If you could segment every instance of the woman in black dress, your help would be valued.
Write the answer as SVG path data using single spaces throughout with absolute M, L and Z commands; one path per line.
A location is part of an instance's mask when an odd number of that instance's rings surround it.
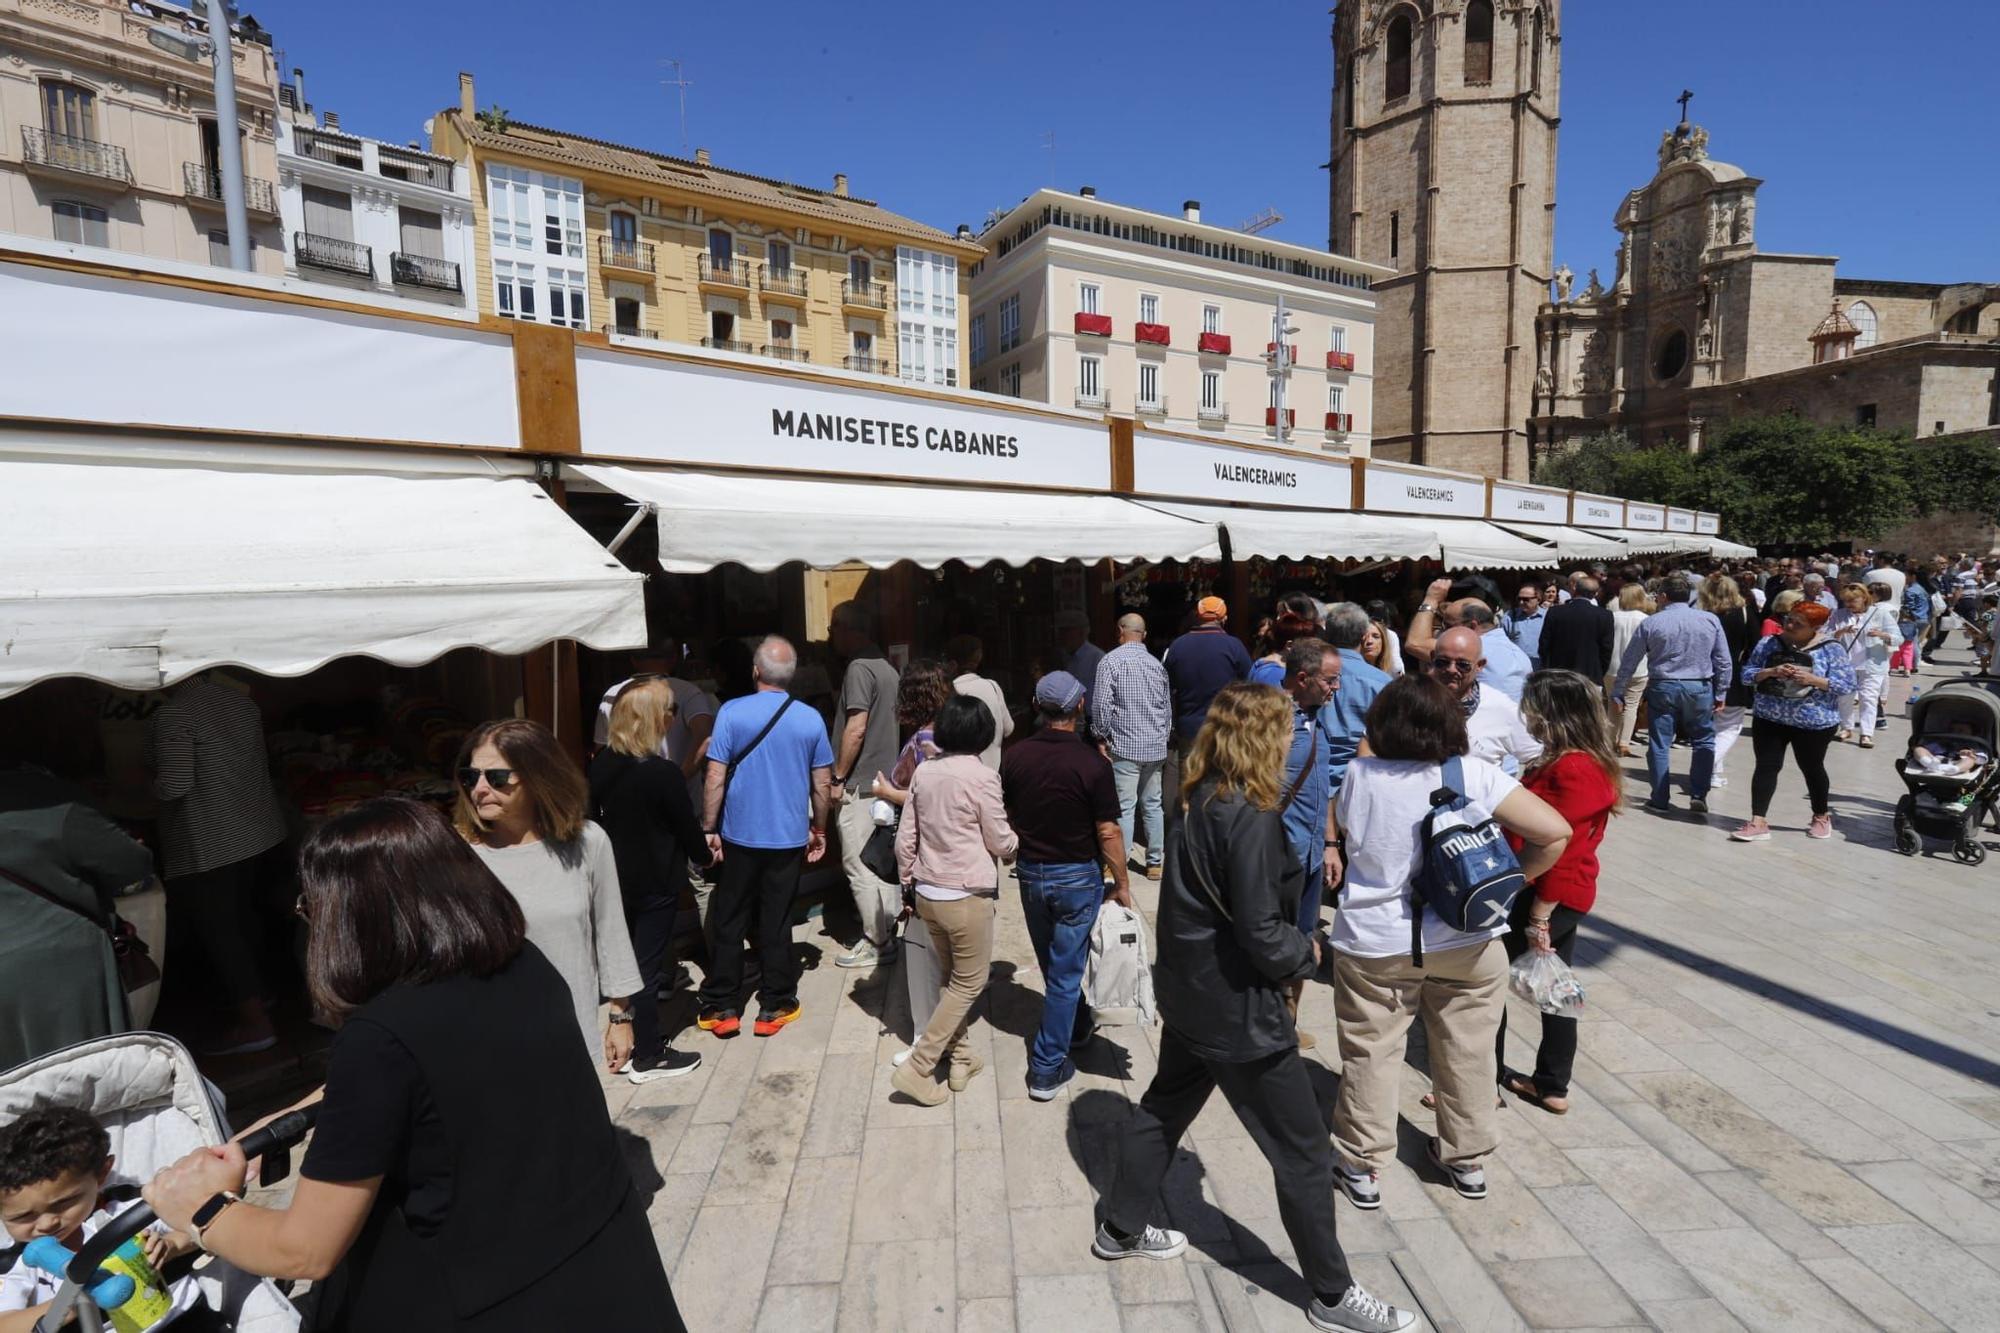
M 171 1226 L 186 1232 L 198 1210 L 207 1214 L 199 1243 L 248 1273 L 315 1281 L 316 1328 L 374 1332 L 622 1327 L 685 1329 L 612 1127 L 590 1055 L 578 1041 L 567 984 L 526 937 L 521 911 L 509 893 L 437 812 L 412 801 L 382 798 L 330 819 L 302 851 L 300 910 L 309 924 L 308 983 L 316 1005 L 339 1024 L 318 1119 L 290 1206 L 279 1210 L 226 1199 L 245 1185 L 246 1164 L 236 1144 L 196 1151 L 155 1178 L 144 1197 Z
M 1743 663 L 1761 637 L 1758 631 L 1759 619 L 1735 580 L 1724 572 L 1714 572 L 1706 577 L 1696 595 L 1699 608 L 1715 615 L 1722 624 L 1731 661 L 1730 681 L 1724 708 L 1715 717 L 1715 749 L 1712 786 L 1728 786 L 1724 771 L 1725 758 L 1742 734 L 1755 693 L 1739 679 Z

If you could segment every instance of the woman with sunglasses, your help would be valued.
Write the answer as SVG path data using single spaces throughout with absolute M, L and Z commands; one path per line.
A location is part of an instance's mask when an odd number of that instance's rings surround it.
M 1831 615 L 1821 603 L 1801 600 L 1786 612 L 1781 633 L 1762 640 L 1751 652 L 1741 671 L 1741 680 L 1755 687 L 1752 742 L 1755 758 L 1750 819 L 1729 836 L 1737 842 L 1767 842 L 1771 835 L 1766 817 L 1788 749 L 1794 755 L 1806 783 L 1813 813 L 1807 836 L 1823 840 L 1833 836 L 1825 755 L 1840 723 L 1839 700 L 1856 689 L 1856 677 L 1847 649 L 1836 639 L 1820 637 Z
M 596 1020 L 601 997 L 609 998 L 612 1010 L 600 1043 L 606 1071 L 622 1072 L 634 1050 L 632 1002 L 642 984 L 625 920 L 613 847 L 604 831 L 586 818 L 591 794 L 584 776 L 545 727 L 524 719 L 505 719 L 476 727 L 461 745 L 456 774 L 458 790 L 453 819 L 458 831 L 516 900 L 525 918 L 527 937 L 555 967 L 569 987 L 577 1024 L 587 1049 L 599 1048 Z

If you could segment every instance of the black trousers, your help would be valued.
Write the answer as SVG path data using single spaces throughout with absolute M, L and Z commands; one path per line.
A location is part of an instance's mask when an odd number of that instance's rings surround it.
M 1578 1043 L 1578 1019 L 1545 1013 L 1541 1016 L 1541 1033 L 1533 1079 L 1538 1094 L 1545 1096 L 1567 1097 Z M 1585 914 L 1559 904 L 1550 917 L 1550 937 L 1555 953 L 1567 964 L 1572 963 L 1577 929 Z M 1510 929 L 1503 942 L 1511 962 L 1530 950 L 1524 928 L 1535 895 L 1522 893 L 1516 901 Z M 1508 1015 L 1503 1003 L 1496 1042 L 1497 1068 L 1503 1081 L 1508 1071 L 1505 1056 Z
M 1138 1234 L 1149 1224 L 1157 1205 L 1160 1189 L 1181 1139 L 1214 1090 L 1219 1088 L 1272 1167 L 1283 1225 L 1299 1258 L 1302 1274 L 1319 1297 L 1337 1302 L 1353 1282 L 1336 1231 L 1332 1151 L 1325 1121 L 1305 1064 L 1295 1047 L 1247 1064 L 1210 1061 L 1194 1053 L 1169 1026 L 1161 1034 L 1157 1072 L 1126 1128 L 1116 1180 L 1098 1207 L 1098 1219 L 1120 1235 Z
M 670 962 L 673 932 L 679 911 L 679 893 L 656 890 L 626 901 L 627 922 L 641 981 L 640 991 L 634 998 L 634 1057 L 646 1063 L 655 1059 L 661 1046 L 660 1009 L 657 991 L 663 972 Z
M 177 944 L 191 944 L 208 959 L 212 987 L 222 1001 L 234 1005 L 262 997 L 268 989 L 265 962 L 268 925 L 276 916 L 266 896 L 283 845 L 238 861 L 166 881 L 168 907 Z
M 739 1009 L 742 986 L 742 952 L 753 909 L 758 920 L 757 943 L 761 968 L 760 997 L 762 1008 L 774 1011 L 796 1003 L 798 975 L 791 953 L 791 912 L 798 893 L 804 862 L 804 848 L 766 849 L 745 847 L 726 842 L 717 885 L 711 900 L 707 926 L 710 966 L 699 995 L 702 1008 Z
M 1806 783 L 1813 813 L 1819 815 L 1829 812 L 1830 781 L 1825 766 L 1825 754 L 1835 734 L 1835 728 L 1811 730 L 1776 722 L 1761 717 L 1756 719 L 1752 735 L 1755 763 L 1751 794 L 1752 816 L 1761 818 L 1767 815 L 1788 748 L 1792 752 Z

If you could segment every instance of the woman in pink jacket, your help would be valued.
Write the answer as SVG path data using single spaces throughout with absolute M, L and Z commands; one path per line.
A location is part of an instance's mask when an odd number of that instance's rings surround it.
M 938 965 L 949 979 L 932 1017 L 892 1079 L 895 1091 L 924 1106 L 942 1105 L 984 1066 L 965 1046 L 965 1036 L 972 1009 L 987 984 L 992 953 L 998 892 L 996 858 L 1012 858 L 1018 841 L 1006 817 L 999 776 L 979 758 L 996 730 L 991 710 L 977 698 L 954 695 L 939 709 L 932 729 L 938 754 L 914 770 L 896 837 L 899 877 L 906 892 L 915 895 L 915 912 L 928 928 Z M 937 1082 L 938 1067 L 948 1059 L 948 1083 Z

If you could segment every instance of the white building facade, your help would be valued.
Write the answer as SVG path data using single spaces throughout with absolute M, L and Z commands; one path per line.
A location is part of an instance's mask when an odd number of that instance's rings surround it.
M 277 127 L 279 191 L 287 274 L 312 282 L 391 295 L 412 301 L 478 310 L 471 185 L 466 168 L 426 151 L 347 134 L 330 115 L 325 126 L 303 111 L 298 119 L 282 118 Z
M 1368 286 L 1389 271 L 1350 258 L 1203 223 L 1192 200 L 1175 216 L 1101 201 L 1087 190 L 1077 194 L 1042 189 L 993 224 L 978 239 L 990 254 L 972 270 L 969 336 L 972 388 L 1069 407 L 1134 415 L 1156 427 L 1363 457 L 1369 453 L 1375 303 Z M 1280 422 L 1270 364 L 1274 313 L 1281 297 L 1287 307 L 1289 374 L 1284 377 L 1285 418 Z

